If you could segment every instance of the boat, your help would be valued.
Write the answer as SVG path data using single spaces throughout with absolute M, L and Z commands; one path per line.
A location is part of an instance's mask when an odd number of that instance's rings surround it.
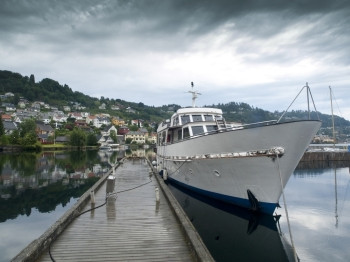
M 182 187 L 173 184 L 168 187 L 177 200 L 196 229 L 215 261 L 264 261 L 295 262 L 299 261 L 295 250 L 286 237 L 285 232 L 281 231 L 279 222 L 281 215 L 272 215 L 260 214 L 210 198 L 197 194 Z
M 165 179 L 201 194 L 229 203 L 267 214 L 272 214 L 279 205 L 279 199 L 287 182 L 312 139 L 322 125 L 320 120 L 305 120 L 285 122 L 278 120 L 260 122 L 248 124 L 227 123 L 224 118 L 222 110 L 217 108 L 201 107 L 196 107 L 195 101 L 200 93 L 193 89 L 193 83 L 191 83 L 192 106 L 178 109 L 169 119 L 160 123 L 157 129 L 157 167 Z

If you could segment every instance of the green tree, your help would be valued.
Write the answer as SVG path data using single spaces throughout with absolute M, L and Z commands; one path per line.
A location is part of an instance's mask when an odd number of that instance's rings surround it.
M 130 125 L 129 128 L 130 131 L 136 131 L 140 128 L 136 125 Z
M 26 134 L 24 135 L 26 136 L 22 137 L 21 142 L 22 145 L 32 145 L 36 143 L 37 141 L 37 137 L 35 133 L 31 133 L 31 132 Z
M 37 141 L 36 128 L 36 124 L 34 120 L 32 119 L 28 119 L 26 120 L 20 124 L 19 129 L 19 143 L 22 145 L 32 145 L 36 143 Z
M 17 129 L 13 131 L 12 134 L 11 134 L 7 137 L 9 137 L 9 141 L 11 145 L 12 144 L 15 145 L 20 143 L 19 129 L 18 131 Z
M 116 132 L 113 130 L 110 132 L 110 137 L 113 139 L 114 143 L 117 143 L 118 141 Z
M 1 118 L 0 120 L 0 136 L 4 135 L 5 133 L 5 131 L 2 119 Z M 0 113 L 0 119 L 1 117 L 1 115 Z
M 73 146 L 82 147 L 86 145 L 86 141 L 87 137 L 85 133 L 81 129 L 77 128 L 74 128 L 70 136 L 70 144 Z
M 8 136 L 4 135 L 1 135 L 0 138 L 0 143 L 1 145 L 5 145 L 9 144 L 9 141 Z
M 21 123 L 19 127 L 20 133 L 20 137 L 24 137 L 25 135 L 29 133 L 33 133 L 36 134 L 35 129 L 36 131 L 36 124 L 34 120 L 32 119 L 27 119 Z
M 32 85 L 36 84 L 35 83 L 35 78 L 33 74 L 31 74 L 29 79 L 29 83 Z
M 87 136 L 86 142 L 87 146 L 96 146 L 97 144 L 97 138 L 95 134 L 93 133 L 89 133 Z

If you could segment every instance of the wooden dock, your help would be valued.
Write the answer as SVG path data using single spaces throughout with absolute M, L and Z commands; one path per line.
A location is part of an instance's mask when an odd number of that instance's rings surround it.
M 175 261 L 195 261 L 195 256 L 192 248 L 186 236 L 161 190 L 159 188 L 160 201 L 157 201 L 155 190 L 158 184 L 154 176 L 150 175 L 150 168 L 145 159 L 125 160 L 115 171 L 116 180 L 115 184 L 116 198 L 110 197 L 106 200 L 106 182 L 95 194 L 95 207 L 107 202 L 101 207 L 77 217 L 51 245 L 51 256 L 56 261 Z M 47 250 L 37 261 L 52 261 Z M 85 207 L 86 211 L 91 208 L 91 202 Z

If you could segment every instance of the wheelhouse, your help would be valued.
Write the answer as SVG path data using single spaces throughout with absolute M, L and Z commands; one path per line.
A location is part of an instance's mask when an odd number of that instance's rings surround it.
M 227 125 L 222 115 L 222 111 L 220 109 L 208 108 L 182 108 L 177 111 L 170 119 L 160 124 L 157 131 L 158 135 L 158 145 L 162 145 L 171 143 L 175 143 L 183 140 L 205 135 L 216 132 L 222 129 L 226 129 L 229 127 L 233 128 L 233 125 Z

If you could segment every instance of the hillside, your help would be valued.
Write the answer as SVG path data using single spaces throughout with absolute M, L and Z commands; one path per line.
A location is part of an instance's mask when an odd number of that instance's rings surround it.
M 100 99 L 91 97 L 80 92 L 74 91 L 67 85 L 61 85 L 56 81 L 48 78 L 36 83 L 34 75 L 26 76 L 8 71 L 0 71 L 0 95 L 10 91 L 15 94 L 11 102 L 16 105 L 21 97 L 31 101 L 42 101 L 60 109 L 64 106 L 74 103 L 79 103 L 92 113 L 102 112 L 99 108 L 103 103 L 107 107 L 102 111 L 106 113 L 128 119 L 142 119 L 149 122 L 158 122 L 165 118 L 169 118 L 172 112 L 179 108 L 179 105 L 164 105 L 160 107 L 148 106 L 141 103 L 128 102 L 120 99 L 113 99 L 102 97 Z M 277 119 L 281 116 L 282 112 L 271 112 L 258 108 L 253 107 L 243 102 L 232 102 L 225 104 L 209 105 L 215 107 L 222 109 L 225 117 L 227 121 L 231 121 L 245 123 L 257 122 Z M 350 134 L 350 122 L 341 117 L 335 116 L 335 121 L 339 134 Z M 307 111 L 291 111 L 286 114 L 284 119 L 288 120 L 307 119 L 308 115 Z M 332 125 L 331 116 L 319 113 L 320 120 L 322 121 L 323 132 L 329 134 L 329 129 Z M 135 110 L 135 112 L 127 113 L 125 109 L 129 107 Z M 116 106 L 122 110 L 112 110 L 111 106 Z M 312 112 L 312 119 L 317 119 L 315 112 Z
M 0 71 L 0 94 L 11 92 L 15 95 L 11 101 L 6 101 L 17 105 L 20 98 L 24 98 L 31 102 L 37 101 L 41 101 L 58 108 L 62 110 L 63 106 L 67 106 L 78 103 L 88 111 L 92 113 L 102 112 L 128 119 L 142 119 L 151 122 L 158 122 L 165 118 L 169 117 L 169 113 L 167 111 L 168 106 L 160 107 L 159 108 L 147 106 L 142 103 L 133 103 L 118 99 L 112 99 L 101 97 L 100 99 L 88 96 L 80 92 L 74 91 L 67 85 L 61 85 L 56 81 L 48 78 L 36 83 L 34 75 L 29 76 L 22 76 L 21 74 L 8 71 Z M 126 108 L 131 107 L 135 112 L 126 112 Z M 98 108 L 104 103 L 106 108 L 103 111 Z M 111 106 L 116 106 L 122 110 L 112 110 Z

